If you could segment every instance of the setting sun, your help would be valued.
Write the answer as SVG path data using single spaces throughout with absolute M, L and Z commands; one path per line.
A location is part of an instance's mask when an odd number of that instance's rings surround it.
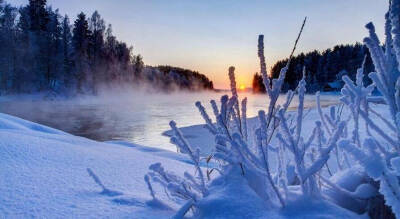
M 244 91 L 246 87 L 244 86 L 246 85 L 240 85 L 239 88 L 241 91 Z

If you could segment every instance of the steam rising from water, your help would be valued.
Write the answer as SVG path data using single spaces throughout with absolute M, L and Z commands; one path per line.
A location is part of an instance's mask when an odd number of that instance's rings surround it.
M 122 140 L 144 145 L 156 147 L 175 151 L 175 147 L 169 142 L 169 138 L 161 135 L 164 131 L 169 130 L 168 122 L 175 119 L 179 127 L 201 124 L 203 121 L 194 104 L 198 100 L 202 102 L 211 116 L 212 112 L 209 102 L 212 99 L 219 100 L 224 93 L 204 92 L 193 93 L 189 92 L 175 92 L 167 94 L 154 92 L 150 93 L 144 90 L 120 89 L 118 90 L 104 90 L 97 96 L 81 96 L 66 100 L 41 100 L 43 95 L 8 96 L 0 98 L 0 112 L 9 114 L 65 131 L 72 134 L 82 136 L 101 141 L 116 140 Z M 258 110 L 267 108 L 267 96 L 248 93 L 239 93 L 239 97 L 249 97 L 248 112 L 249 117 L 257 116 Z M 315 105 L 314 96 L 306 96 L 306 103 L 309 107 Z M 332 103 L 330 96 L 322 96 L 325 104 Z M 297 107 L 297 101 L 293 101 L 291 107 Z M 284 102 L 284 96 L 280 100 Z

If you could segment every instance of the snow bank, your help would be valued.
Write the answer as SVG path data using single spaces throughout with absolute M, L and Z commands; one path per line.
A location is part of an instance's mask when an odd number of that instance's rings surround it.
M 231 170 L 229 175 L 214 180 L 210 191 L 210 195 L 199 201 L 198 205 L 199 213 L 199 218 L 238 218 L 239 215 L 242 218 L 273 218 L 277 219 L 282 218 L 324 218 L 328 219 L 345 218 L 369 218 L 366 216 L 358 215 L 341 208 L 321 199 L 314 199 L 297 196 L 296 193 L 299 187 L 295 186 L 291 187 L 291 197 L 293 197 L 285 208 L 279 210 L 279 208 L 268 208 L 266 203 L 248 186 L 246 179 L 239 174 L 240 169 Z
M 169 218 L 175 213 L 179 206 L 171 202 L 167 203 L 174 211 L 152 201 L 143 177 L 148 171 L 148 166 L 155 162 L 161 162 L 171 170 L 178 174 L 182 174 L 193 169 L 189 160 L 186 156 L 162 150 L 119 141 L 101 143 L 84 138 L 75 136 L 37 124 L 4 114 L 0 114 L 0 218 L 7 218 L 45 217 L 52 218 L 102 218 L 106 217 L 119 218 L 123 217 L 134 218 Z M 225 177 L 215 180 L 212 194 L 199 203 L 205 211 L 200 214 L 203 218 L 235 218 L 239 215 L 251 218 L 301 218 L 305 217 L 311 218 L 360 217 L 338 207 L 322 202 L 316 202 L 305 209 L 301 200 L 293 200 L 293 204 L 284 210 L 265 209 L 264 201 L 258 198 L 251 189 L 246 190 L 240 177 L 235 178 L 228 176 L 229 180 Z M 104 192 L 102 188 L 96 184 L 87 172 L 87 168 L 91 169 L 110 192 Z M 158 198 L 164 201 L 168 199 L 160 187 L 155 185 L 154 189 Z M 301 206 L 302 212 L 297 213 Z
M 145 204 L 151 198 L 147 191 L 146 185 L 143 180 L 143 176 L 147 173 L 149 165 L 157 160 L 164 163 L 176 172 L 181 173 L 191 168 L 188 160 L 183 156 L 169 152 L 137 145 L 118 142 L 101 143 L 84 138 L 70 135 L 66 133 L 0 113 L 0 218 L 26 218 L 30 217 L 69 218 L 129 217 L 134 218 L 167 218 L 174 213 L 151 208 Z M 91 168 L 107 188 L 122 194 L 117 196 L 108 193 L 104 194 L 100 188 L 87 173 L 87 168 Z M 158 196 L 166 198 L 160 188 L 155 188 Z

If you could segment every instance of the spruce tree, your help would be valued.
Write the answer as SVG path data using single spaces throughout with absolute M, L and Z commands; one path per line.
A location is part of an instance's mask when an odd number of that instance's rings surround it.
M 88 54 L 88 50 L 90 34 L 88 23 L 86 16 L 82 11 L 78 16 L 74 23 L 72 42 L 73 47 L 74 51 L 74 67 L 75 75 L 77 79 L 77 93 L 83 93 L 86 85 L 87 75 L 89 71 Z

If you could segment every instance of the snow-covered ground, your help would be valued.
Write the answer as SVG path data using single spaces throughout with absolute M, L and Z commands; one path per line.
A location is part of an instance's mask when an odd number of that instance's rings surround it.
M 180 127 L 182 132 L 191 145 L 191 146 L 199 148 L 204 154 L 208 154 L 212 151 L 215 144 L 213 135 L 205 128 L 203 124 L 191 126 L 185 127 Z M 313 130 L 314 125 L 315 121 L 319 121 L 320 119 L 318 112 L 315 108 L 310 108 L 305 110 L 304 123 L 304 127 L 308 127 L 302 130 L 304 136 L 310 136 Z M 371 104 L 371 108 L 378 112 L 382 117 L 386 118 L 390 118 L 390 114 L 385 105 L 375 104 Z M 253 130 L 259 127 L 259 121 L 257 117 L 253 117 L 248 119 L 248 133 L 250 134 L 254 132 Z M 350 112 L 345 108 L 343 111 L 341 118 L 348 122 L 348 130 L 353 130 L 353 122 L 350 116 Z M 359 129 L 361 137 L 366 135 L 366 130 L 364 125 L 360 125 Z M 163 135 L 168 136 L 172 136 L 172 131 L 168 130 L 163 133 Z M 276 145 L 278 141 L 276 138 L 272 138 L 272 145 Z M 325 114 L 329 112 L 329 106 L 328 104 L 324 110 Z M 377 117 L 371 113 L 371 119 L 375 120 Z M 254 140 L 254 136 L 250 136 L 249 140 L 251 141 Z M 296 112 L 291 111 L 290 114 L 294 114 Z M 335 106 L 333 103 L 331 106 Z
M 31 217 L 50 218 L 102 218 L 106 217 L 117 218 L 125 217 L 130 218 L 170 218 L 175 212 L 150 203 L 151 197 L 143 178 L 148 171 L 149 165 L 159 162 L 170 170 L 182 176 L 185 171 L 194 172 L 191 161 L 183 155 L 152 148 L 124 142 L 99 142 L 75 136 L 47 127 L 4 114 L 0 114 L 0 218 L 27 218 Z M 203 200 L 199 204 L 210 211 L 199 213 L 206 218 L 236 218 L 240 215 L 252 218 L 345 218 L 367 217 L 358 215 L 325 201 L 299 200 L 293 199 L 285 209 L 275 210 L 265 208 L 262 201 L 244 187 L 235 187 L 238 183 L 217 182 L 212 194 Z M 213 140 L 206 130 L 200 125 L 191 127 L 183 128 L 183 133 L 194 146 L 203 147 L 207 145 L 212 145 Z M 179 207 L 167 198 L 161 187 L 154 183 L 155 191 L 159 199 L 176 209 Z M 317 117 L 316 111 L 312 110 L 307 114 L 305 127 L 310 127 Z M 87 168 L 91 169 L 108 189 L 104 190 L 89 176 Z M 249 123 L 249 130 L 256 126 L 257 120 L 253 118 Z M 375 109 L 385 116 L 387 112 L 377 105 Z
M 102 218 L 106 217 L 115 218 L 127 217 L 136 218 L 167 218 L 172 212 L 157 211 L 146 206 L 146 201 L 151 199 L 143 178 L 148 170 L 148 166 L 156 161 L 165 163 L 170 168 L 179 173 L 192 168 L 184 156 L 167 151 L 131 144 L 118 142 L 102 143 L 71 135 L 60 131 L 23 120 L 4 114 L 0 114 L 0 218 Z M 102 181 L 104 185 L 116 193 L 102 193 L 102 189 L 98 186 L 88 174 L 87 168 L 91 168 Z M 164 193 L 160 191 L 158 195 L 163 197 Z

